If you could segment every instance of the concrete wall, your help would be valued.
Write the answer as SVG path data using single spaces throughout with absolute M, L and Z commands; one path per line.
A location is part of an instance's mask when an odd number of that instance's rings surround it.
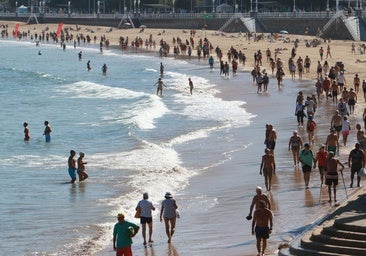
M 313 19 L 297 18 L 257 18 L 256 23 L 256 28 L 258 33 L 277 33 L 282 30 L 286 30 L 291 34 L 295 34 L 304 35 L 307 28 L 308 30 L 308 34 L 313 36 L 317 34 L 318 29 L 320 29 L 328 22 L 329 18 L 311 18 Z M 170 18 L 168 19 L 133 19 L 136 26 L 137 27 L 142 24 L 147 26 L 148 28 L 173 29 L 183 29 L 188 30 L 193 29 L 200 30 L 205 27 L 210 30 L 219 30 L 225 23 L 229 19 L 222 19 L 218 18 L 212 19 L 197 18 L 193 19 L 178 19 Z M 89 18 L 46 18 L 42 19 L 40 18 L 37 20 L 41 23 L 56 23 L 63 22 L 66 24 L 95 25 L 113 27 L 117 27 L 121 20 L 117 19 Z M 334 39 L 352 39 L 346 28 L 341 22 L 336 22 L 326 37 Z M 224 32 L 248 32 L 242 22 L 238 19 L 236 19 L 226 28 Z M 360 18 L 360 23 L 361 39 L 365 41 L 366 35 L 366 21 Z M 3 20 L 15 20 L 27 22 L 28 17 L 2 17 Z M 36 21 L 32 20 L 33 24 Z

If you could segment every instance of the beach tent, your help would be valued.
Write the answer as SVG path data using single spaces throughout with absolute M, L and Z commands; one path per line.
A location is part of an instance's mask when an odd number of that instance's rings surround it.
M 233 13 L 234 11 L 234 7 L 230 5 L 226 4 L 220 4 L 222 5 L 218 5 L 216 8 L 216 12 L 219 13 Z
M 28 7 L 27 7 L 23 5 L 19 6 L 17 9 L 17 13 L 20 14 L 24 14 L 28 12 Z

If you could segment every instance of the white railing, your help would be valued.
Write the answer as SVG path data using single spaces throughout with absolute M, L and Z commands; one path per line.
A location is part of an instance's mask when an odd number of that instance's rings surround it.
M 251 13 L 247 12 L 241 13 L 155 13 L 126 13 L 133 17 L 147 19 L 163 19 L 170 18 L 181 19 L 204 18 L 208 18 L 213 19 L 217 18 L 226 19 L 230 19 L 234 15 L 240 14 L 245 17 L 272 18 L 330 18 L 336 14 L 336 12 L 327 12 L 324 11 L 320 12 L 263 12 Z M 70 16 L 66 13 L 44 13 L 43 16 L 47 18 L 48 17 L 59 18 L 93 18 L 116 19 L 123 17 L 124 13 L 107 14 L 101 13 L 98 15 L 95 13 L 71 13 Z M 13 12 L 0 12 L 0 17 L 16 17 L 16 14 Z M 22 14 L 18 13 L 18 17 L 28 17 L 31 13 L 24 13 Z M 366 17 L 366 11 L 362 11 L 361 14 L 362 17 Z M 38 13 L 34 13 L 38 16 L 41 15 Z

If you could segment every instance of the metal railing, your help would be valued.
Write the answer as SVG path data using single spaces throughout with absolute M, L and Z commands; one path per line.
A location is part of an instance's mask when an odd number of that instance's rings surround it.
M 126 13 L 133 17 L 144 19 L 165 19 L 169 18 L 180 19 L 191 19 L 195 18 L 212 19 L 218 18 L 223 19 L 230 19 L 236 13 Z M 245 17 L 272 18 L 329 18 L 336 14 L 335 12 L 330 12 L 322 11 L 320 12 L 262 12 L 252 13 L 246 12 L 240 14 Z M 102 13 L 98 14 L 94 13 L 71 13 L 70 15 L 67 13 L 45 13 L 41 16 L 47 17 L 58 18 L 93 18 L 114 19 L 118 19 L 123 17 L 123 13 L 108 14 Z M 19 13 L 3 12 L 5 13 L 0 13 L 0 17 L 28 17 L 32 14 L 28 13 Z M 359 15 L 366 18 L 366 11 L 362 11 Z M 40 13 L 35 13 L 36 16 L 40 16 Z M 355 16 L 355 12 L 350 15 Z

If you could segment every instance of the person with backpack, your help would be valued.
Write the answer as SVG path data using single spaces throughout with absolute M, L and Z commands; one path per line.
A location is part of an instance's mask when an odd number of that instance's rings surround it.
M 316 123 L 313 119 L 313 116 L 311 115 L 308 116 L 307 126 L 306 126 L 308 134 L 309 143 L 312 144 L 314 143 L 314 134 L 316 127 Z

